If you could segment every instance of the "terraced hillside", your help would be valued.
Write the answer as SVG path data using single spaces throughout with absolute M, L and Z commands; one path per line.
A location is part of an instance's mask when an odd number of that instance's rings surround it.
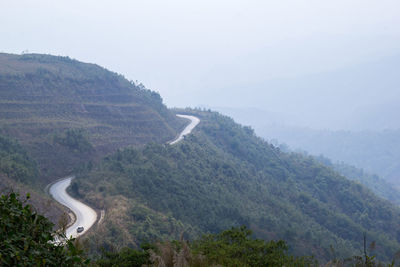
M 17 139 L 29 152 L 38 161 L 42 175 L 47 178 L 65 175 L 81 162 L 98 158 L 119 148 L 129 145 L 140 145 L 150 142 L 165 142 L 174 138 L 179 129 L 183 127 L 185 121 L 178 118 L 163 105 L 162 100 L 159 94 L 127 80 L 122 76 L 107 70 L 97 65 L 84 63 L 65 57 L 35 54 L 14 55 L 1 53 L 0 61 L 0 133 Z

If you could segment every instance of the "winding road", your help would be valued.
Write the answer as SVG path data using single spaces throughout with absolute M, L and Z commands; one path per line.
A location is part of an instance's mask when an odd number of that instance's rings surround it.
M 194 116 L 177 114 L 179 115 L 176 116 L 183 118 L 188 119 L 191 121 L 189 125 L 188 124 L 175 140 L 174 140 L 168 143 L 171 145 L 177 143 L 183 139 L 185 135 L 190 134 L 193 129 L 197 126 L 200 121 L 200 119 Z
M 97 219 L 97 214 L 95 210 L 68 195 L 66 191 L 74 177 L 72 176 L 60 180 L 49 187 L 49 192 L 54 199 L 61 204 L 67 207 L 74 213 L 75 217 L 75 221 L 70 227 L 66 229 L 66 235 L 69 239 L 71 237 L 75 238 L 83 234 L 93 226 Z M 83 231 L 79 233 L 76 231 L 79 226 L 85 227 Z
M 75 222 L 71 226 L 66 229 L 66 236 L 76 238 L 82 235 L 88 231 L 95 223 L 97 219 L 97 215 L 96 211 L 91 208 L 83 203 L 75 199 L 68 195 L 66 189 L 70 186 L 71 182 L 74 178 L 73 176 L 70 176 L 59 180 L 49 186 L 49 193 L 56 201 L 70 209 L 74 213 L 75 217 Z M 183 139 L 185 135 L 190 134 L 195 127 L 200 123 L 200 119 L 194 116 L 177 114 L 178 118 L 179 117 L 185 118 L 190 120 L 190 122 L 179 135 L 177 138 L 169 142 L 170 145 L 176 144 Z M 77 228 L 81 226 L 85 229 L 79 233 L 77 232 Z

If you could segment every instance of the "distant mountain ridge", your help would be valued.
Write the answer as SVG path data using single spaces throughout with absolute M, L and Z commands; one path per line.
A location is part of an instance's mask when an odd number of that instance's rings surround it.
M 213 95 L 213 99 L 208 102 L 204 100 L 198 104 L 206 104 L 212 107 L 218 107 L 223 103 L 227 104 L 225 96 L 229 95 L 229 107 L 233 110 L 247 112 L 249 117 L 254 115 L 251 109 L 264 110 L 263 114 L 258 115 L 260 122 L 264 119 L 268 122 L 276 120 L 284 125 L 303 127 L 309 127 L 315 129 L 331 129 L 338 130 L 342 129 L 355 131 L 362 130 L 374 130 L 395 129 L 399 128 L 400 96 L 399 84 L 400 54 L 373 61 L 368 61 L 351 66 L 329 71 L 294 77 L 287 77 L 235 84 L 216 90 Z
M 400 133 L 399 124 L 395 127 L 391 129 L 381 130 L 377 129 L 373 130 L 356 131 L 344 130 L 314 129 L 306 127 L 297 126 L 293 124 L 289 117 L 259 109 L 245 108 L 234 108 L 220 107 L 215 109 L 233 118 L 238 122 L 253 127 L 258 135 L 271 142 L 277 145 L 288 146 L 291 151 L 305 151 L 310 154 L 316 156 L 322 155 L 332 160 L 333 163 L 340 162 L 347 164 L 353 165 L 360 169 L 364 169 L 367 173 L 379 175 L 384 180 L 400 189 L 399 181 L 400 175 Z M 385 114 L 392 110 L 392 115 L 397 114 L 395 111 L 399 105 L 391 104 L 393 105 L 387 105 L 381 110 L 371 111 L 370 116 L 376 119 L 376 121 L 381 121 L 386 125 L 390 125 L 385 123 Z M 395 126 L 395 116 L 386 120 Z M 367 113 L 366 112 L 364 120 L 359 120 L 366 122 Z
M 270 126 L 259 127 L 257 132 L 266 139 L 275 139 L 279 142 L 287 144 L 292 150 L 303 150 L 314 155 L 323 155 L 329 158 L 334 162 L 343 162 L 363 169 L 367 172 L 378 175 L 389 183 L 393 184 L 400 189 L 400 130 L 370 131 L 355 132 L 345 131 L 314 130 L 306 128 L 292 127 L 287 127 L 275 125 L 268 125 Z

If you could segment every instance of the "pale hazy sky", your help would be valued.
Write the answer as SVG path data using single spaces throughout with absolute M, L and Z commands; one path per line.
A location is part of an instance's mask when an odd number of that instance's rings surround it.
M 26 49 L 30 52 L 69 56 L 81 61 L 95 63 L 122 74 L 129 79 L 142 81 L 148 88 L 159 91 L 168 106 L 195 106 L 199 105 L 224 106 L 249 106 L 252 98 L 245 103 L 240 102 L 247 89 L 245 84 L 262 84 L 270 80 L 293 78 L 336 70 L 395 56 L 400 54 L 400 1 L 396 0 L 279 0 L 273 1 L 263 0 L 205 0 L 197 1 L 183 0 L 97 1 L 67 0 L 36 0 L 14 1 L 1 0 L 0 5 L 0 52 L 20 53 Z M 267 105 L 271 106 L 285 96 L 272 92 L 269 98 L 269 88 L 259 87 Z M 285 90 L 286 95 L 297 90 L 293 88 Z M 254 95 L 258 106 L 262 106 L 262 101 Z M 223 97 L 212 98 L 216 91 Z

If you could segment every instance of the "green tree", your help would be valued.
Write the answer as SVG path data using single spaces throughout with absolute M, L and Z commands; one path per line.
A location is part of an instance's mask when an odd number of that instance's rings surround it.
M 6 174 L 10 178 L 17 181 L 24 182 L 31 182 L 35 180 L 38 175 L 38 171 L 36 162 L 30 158 L 24 148 L 15 140 L 11 138 L 6 136 L 0 135 L 0 172 Z
M 132 249 L 133 248 L 123 247 L 120 251 L 116 252 L 111 252 L 103 251 L 101 258 L 96 261 L 96 264 L 100 267 L 110 267 L 114 266 L 123 267 L 140 267 L 146 264 L 150 264 L 149 257 L 149 253 L 145 250 L 141 250 L 143 251 Z
M 92 145 L 88 140 L 83 130 L 81 129 L 67 129 L 64 133 L 63 135 L 59 136 L 60 135 L 55 135 L 53 139 L 54 141 L 55 142 L 67 147 L 72 150 L 75 150 L 81 152 L 94 150 Z
M 212 264 L 220 264 L 224 266 L 269 266 L 273 267 L 280 266 L 311 266 L 313 263 L 312 258 L 306 257 L 295 258 L 287 253 L 288 248 L 285 242 L 281 240 L 277 241 L 267 241 L 251 238 L 251 231 L 244 226 L 237 228 L 232 228 L 221 233 L 217 234 L 210 234 L 203 236 L 203 238 L 193 244 L 194 251 L 195 253 L 204 255 Z
M 73 239 L 61 243 L 55 241 L 56 237 L 60 239 L 66 237 L 61 234 L 57 234 L 52 231 L 53 224 L 46 218 L 36 212 L 32 206 L 25 203 L 29 198 L 29 194 L 24 201 L 21 201 L 16 193 L 11 193 L 0 196 L 0 266 L 84 266 L 88 264 L 88 260 L 84 259 L 82 250 L 76 247 Z

